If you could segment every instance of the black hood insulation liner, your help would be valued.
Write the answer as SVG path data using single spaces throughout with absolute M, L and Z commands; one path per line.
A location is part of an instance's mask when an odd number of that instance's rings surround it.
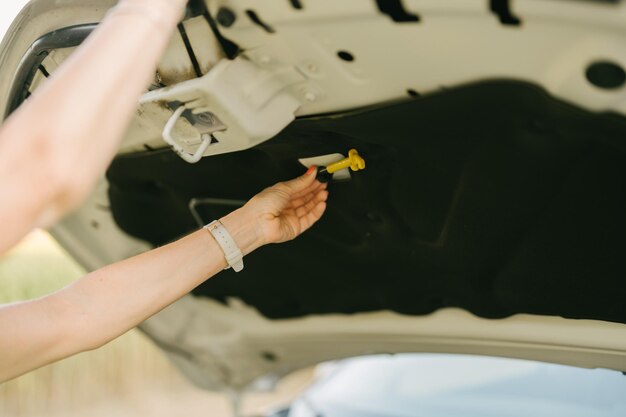
M 297 120 L 277 137 L 252 150 L 204 159 L 197 165 L 188 165 L 168 149 L 118 157 L 108 171 L 112 209 L 118 225 L 132 235 L 160 246 L 199 227 L 190 208 L 191 200 L 209 201 L 195 208 L 206 223 L 233 209 L 237 201 L 246 200 L 265 187 L 305 172 L 296 159 L 358 149 L 368 161 L 368 170 L 354 174 L 352 181 L 332 184 L 327 214 L 310 232 L 294 242 L 266 247 L 247 257 L 243 273 L 224 272 L 197 288 L 195 294 L 222 300 L 238 296 L 270 318 L 287 318 L 313 314 L 344 313 L 390 310 L 411 315 L 424 315 L 444 307 L 461 307 L 481 317 L 496 318 L 525 313 L 626 322 L 626 119 L 616 115 L 590 113 L 553 98 L 535 85 L 510 81 L 490 81 L 448 90 L 409 101 L 347 114 Z

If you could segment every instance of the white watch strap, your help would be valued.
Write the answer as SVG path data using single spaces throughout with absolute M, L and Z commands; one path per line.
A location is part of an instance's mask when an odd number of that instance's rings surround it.
M 224 255 L 229 266 L 225 269 L 232 267 L 235 272 L 239 272 L 244 269 L 243 254 L 230 234 L 222 224 L 220 221 L 215 221 L 204 227 L 207 230 L 212 234 L 224 253 Z

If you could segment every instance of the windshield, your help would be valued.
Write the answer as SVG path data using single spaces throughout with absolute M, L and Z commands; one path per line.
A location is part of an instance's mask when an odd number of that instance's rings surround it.
M 427 355 L 366 356 L 341 362 L 335 371 L 312 389 L 308 396 L 309 402 L 325 417 L 360 415 L 372 416 L 481 417 L 626 417 L 626 377 L 617 371 L 585 369 L 520 360 L 460 355 Z

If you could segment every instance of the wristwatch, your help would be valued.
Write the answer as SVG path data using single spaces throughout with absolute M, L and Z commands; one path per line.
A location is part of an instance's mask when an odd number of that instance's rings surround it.
M 226 269 L 232 268 L 236 272 L 242 271 L 244 267 L 243 258 L 243 254 L 230 234 L 222 224 L 220 221 L 215 221 L 203 227 L 210 232 L 222 250 L 229 266 Z

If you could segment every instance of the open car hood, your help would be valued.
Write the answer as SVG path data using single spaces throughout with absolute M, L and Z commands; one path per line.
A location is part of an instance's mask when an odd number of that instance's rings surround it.
M 246 259 L 246 269 L 238 275 L 226 270 L 141 327 L 196 384 L 209 389 L 243 389 L 260 378 L 272 378 L 321 361 L 371 353 L 444 352 L 504 356 L 626 371 L 626 312 L 622 237 L 626 234 L 626 95 L 620 70 L 626 62 L 626 8 L 620 2 L 526 1 L 513 10 L 508 2 L 404 1 L 249 1 L 207 2 L 208 10 L 184 22 L 159 67 L 154 85 L 173 86 L 211 71 L 216 63 L 238 56 L 253 62 L 281 61 L 303 73 L 316 93 L 297 110 L 297 119 L 270 140 L 249 150 L 208 157 L 193 166 L 181 160 L 159 137 L 170 112 L 153 106 L 138 112 L 118 155 L 89 201 L 80 210 L 51 230 L 56 239 L 88 269 L 94 269 L 175 239 L 237 207 L 262 188 L 303 172 L 299 159 L 358 149 L 368 161 L 368 169 L 332 186 L 326 217 L 303 237 L 289 244 L 263 248 Z M 9 115 L 71 52 L 93 28 L 113 1 L 67 1 L 59 2 L 34 1 L 21 13 L 1 47 L 0 110 Z

